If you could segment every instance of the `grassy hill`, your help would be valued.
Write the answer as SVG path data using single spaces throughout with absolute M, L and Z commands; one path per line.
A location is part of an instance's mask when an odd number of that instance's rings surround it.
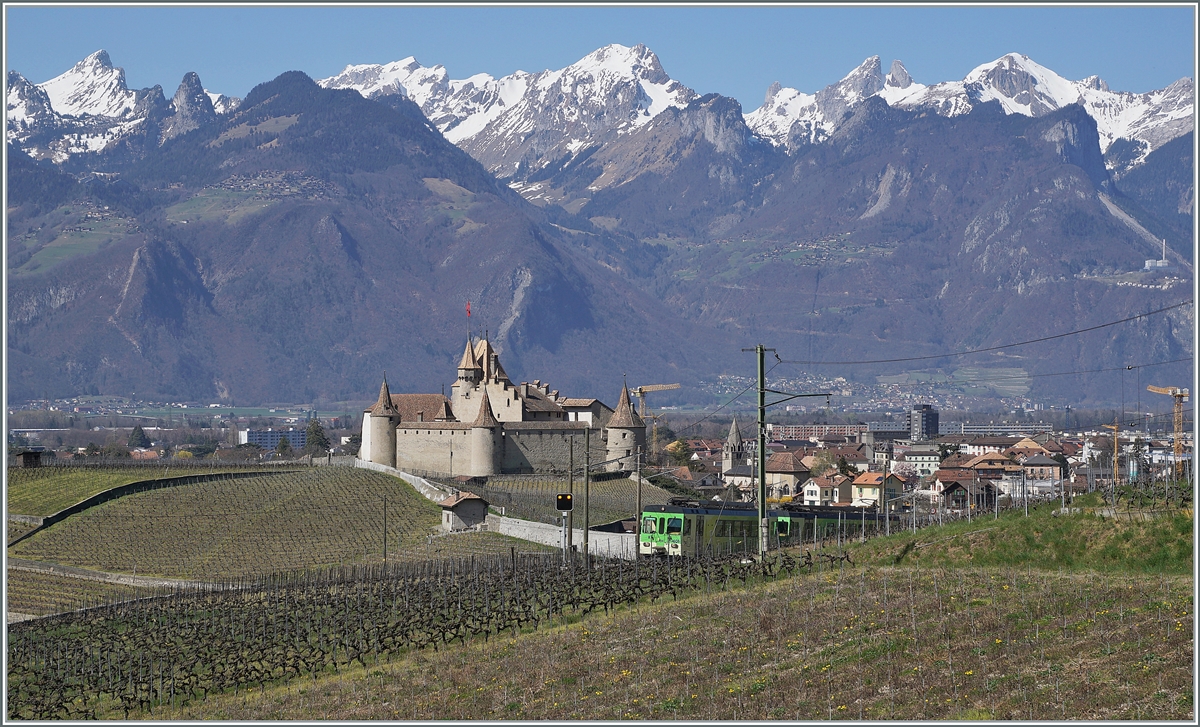
M 1105 521 L 1089 515 L 1055 518 L 1048 507 L 1031 513 L 930 528 L 850 547 L 854 566 L 844 562 L 773 580 L 726 578 L 668 600 L 642 602 L 584 616 L 569 613 L 538 630 L 430 650 L 402 652 L 388 659 L 347 664 L 337 673 L 207 697 L 191 705 L 161 705 L 139 715 L 156 719 L 730 719 L 1134 719 L 1193 719 L 1194 613 L 1190 517 L 1147 522 Z M 1169 557 L 1143 552 L 1141 538 L 1157 538 Z M 1076 544 L 1093 540 L 1097 546 L 1080 552 Z M 1029 534 L 1034 545 L 1011 547 Z
M 340 564 L 380 562 L 383 556 L 385 517 L 389 560 L 423 560 L 475 553 L 507 553 L 512 545 L 533 552 L 546 548 L 487 532 L 430 539 L 440 522 L 440 509 L 400 479 L 365 470 L 345 468 L 317 468 L 241 480 L 205 482 L 140 493 L 109 501 L 66 519 L 9 549 L 10 556 L 110 572 L 206 580 L 220 580 Z

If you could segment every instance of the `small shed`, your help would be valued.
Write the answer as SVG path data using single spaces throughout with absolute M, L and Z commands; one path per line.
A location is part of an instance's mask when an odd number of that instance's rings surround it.
M 969 504 L 976 510 L 989 510 L 993 508 L 999 493 L 997 488 L 992 482 L 982 481 L 977 484 L 972 482 L 954 481 L 945 484 L 942 494 L 947 507 L 953 509 L 964 509 Z
M 21 468 L 33 468 L 41 466 L 43 453 L 41 450 L 24 450 L 18 453 L 16 461 Z
M 481 497 L 468 491 L 462 491 L 438 503 L 442 508 L 442 528 L 448 532 L 470 529 L 485 522 L 488 509 L 488 502 Z

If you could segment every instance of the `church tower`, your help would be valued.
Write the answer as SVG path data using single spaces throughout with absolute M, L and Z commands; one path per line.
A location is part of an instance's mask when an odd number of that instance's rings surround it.
M 639 447 L 645 447 L 645 422 L 633 408 L 627 386 L 623 385 L 618 405 L 607 425 L 607 458 L 610 462 L 608 466 L 608 471 L 633 470 L 635 465 L 634 458 Z
M 726 443 L 723 447 L 722 472 L 726 472 L 735 466 L 741 465 L 745 464 L 746 455 L 745 448 L 740 432 L 736 422 L 736 416 L 732 421 Z

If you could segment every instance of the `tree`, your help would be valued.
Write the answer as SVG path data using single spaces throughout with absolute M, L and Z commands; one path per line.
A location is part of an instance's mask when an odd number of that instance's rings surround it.
M 910 463 L 906 462 L 902 462 L 895 465 L 892 469 L 892 473 L 899 477 L 907 482 L 916 479 L 919 473 L 916 467 Z
M 281 436 L 275 451 L 281 457 L 287 457 L 292 455 L 293 451 L 289 439 L 285 436 Z
M 151 446 L 151 441 L 145 433 L 141 426 L 137 424 L 130 433 L 127 444 L 131 448 L 144 448 Z
M 686 441 L 682 439 L 677 439 L 666 446 L 666 449 L 671 461 L 676 467 L 688 466 L 692 454 L 692 450 Z
M 837 460 L 837 468 L 839 473 L 843 475 L 852 477 L 857 474 L 857 471 L 849 465 L 844 456 L 839 456 Z
M 112 442 L 106 444 L 100 451 L 101 455 L 106 458 L 129 458 L 130 454 L 129 449 L 117 442 Z
M 309 421 L 306 431 L 306 441 L 305 452 L 309 454 L 318 455 L 322 455 L 326 454 L 332 445 L 318 419 L 315 418 Z
M 90 457 L 97 456 L 101 453 L 101 449 L 98 445 L 93 442 L 89 442 L 84 452 L 84 456 Z
M 350 454 L 357 455 L 361 446 L 361 434 L 354 434 L 349 437 L 346 447 L 346 451 Z

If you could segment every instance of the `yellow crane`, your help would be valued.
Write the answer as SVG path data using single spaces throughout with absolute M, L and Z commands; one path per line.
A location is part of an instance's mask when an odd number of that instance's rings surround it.
M 1175 465 L 1178 466 L 1182 459 L 1183 447 L 1183 403 L 1188 401 L 1189 390 L 1176 387 L 1162 387 L 1151 385 L 1146 389 L 1152 392 L 1174 397 L 1174 429 L 1173 450 Z
M 639 413 L 644 419 L 649 418 L 653 419 L 652 431 L 652 441 L 651 452 L 656 457 L 658 452 L 657 439 L 657 434 L 658 416 L 647 415 L 646 394 L 650 392 L 680 389 L 681 385 L 677 383 L 665 384 L 646 385 L 638 386 L 631 390 L 631 395 L 640 398 Z

